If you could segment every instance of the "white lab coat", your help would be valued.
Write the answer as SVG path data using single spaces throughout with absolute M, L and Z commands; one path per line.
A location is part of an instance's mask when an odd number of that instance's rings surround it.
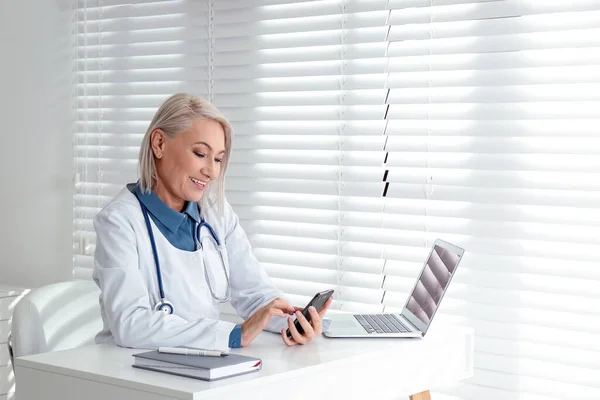
M 100 303 L 104 328 L 96 337 L 96 343 L 115 343 L 121 346 L 154 349 L 160 346 L 184 346 L 225 350 L 229 348 L 229 335 L 236 324 L 219 320 L 219 303 L 212 298 L 205 279 L 202 251 L 188 252 L 174 248 L 151 221 L 161 268 L 165 298 L 174 305 L 174 313 L 170 315 L 154 310 L 154 306 L 160 299 L 155 265 L 148 233 L 140 205 L 136 197 L 126 187 L 93 219 L 97 237 L 93 278 L 101 290 Z M 216 204 L 201 212 L 203 217 L 214 229 L 226 248 L 231 288 L 231 304 L 244 321 L 258 309 L 278 297 L 283 297 L 282 293 L 276 289 L 253 254 L 248 239 L 229 203 L 225 202 L 223 217 L 219 216 Z M 213 289 L 219 297 L 223 297 L 226 281 L 221 265 L 211 266 Z M 286 318 L 273 317 L 268 329 L 277 332 L 287 325 Z M 202 228 L 202 236 L 209 234 L 207 229 Z

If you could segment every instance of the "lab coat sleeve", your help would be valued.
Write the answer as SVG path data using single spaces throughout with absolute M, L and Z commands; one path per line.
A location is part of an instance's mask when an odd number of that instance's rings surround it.
M 261 265 L 252 252 L 251 246 L 246 234 L 239 223 L 239 219 L 228 202 L 226 200 L 224 206 L 224 218 L 226 232 L 225 241 L 230 270 L 231 292 L 231 303 L 238 314 L 245 320 L 259 309 L 277 298 L 284 298 L 283 293 L 276 288 Z M 273 317 L 266 330 L 278 333 L 283 327 L 287 326 L 286 318 L 278 317 Z
M 205 318 L 187 320 L 175 314 L 168 315 L 153 309 L 147 287 L 140 272 L 135 231 L 123 210 L 108 207 L 94 218 L 94 225 L 97 235 L 95 258 L 94 279 L 100 288 L 105 321 L 109 328 L 117 345 L 128 347 L 155 349 L 160 346 L 185 346 L 225 350 L 229 349 L 229 334 L 235 326 L 233 323 Z M 128 213 L 140 212 L 133 207 Z

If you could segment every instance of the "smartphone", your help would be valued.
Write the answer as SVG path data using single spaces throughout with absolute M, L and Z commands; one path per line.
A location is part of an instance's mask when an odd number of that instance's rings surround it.
M 302 313 L 309 323 L 311 321 L 311 317 L 308 310 L 310 306 L 314 306 L 317 311 L 318 312 L 332 295 L 335 291 L 332 289 L 317 293 L 303 309 Z M 297 330 L 300 334 L 305 333 L 299 321 L 296 319 L 294 323 Z M 289 328 L 286 331 L 286 333 L 288 338 L 291 338 L 291 334 Z

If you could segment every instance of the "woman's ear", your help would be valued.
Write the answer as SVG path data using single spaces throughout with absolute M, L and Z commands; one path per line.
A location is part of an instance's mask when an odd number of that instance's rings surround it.
M 165 137 L 164 132 L 160 129 L 154 129 L 151 134 L 151 145 L 153 153 L 156 158 L 161 159 L 163 151 L 165 141 Z

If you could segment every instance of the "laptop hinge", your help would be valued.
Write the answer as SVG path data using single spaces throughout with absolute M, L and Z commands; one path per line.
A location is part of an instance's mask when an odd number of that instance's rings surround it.
M 411 332 L 422 332 L 409 321 L 404 315 L 400 314 L 399 314 L 402 321 L 402 322 L 406 324 L 409 329 L 410 327 Z

